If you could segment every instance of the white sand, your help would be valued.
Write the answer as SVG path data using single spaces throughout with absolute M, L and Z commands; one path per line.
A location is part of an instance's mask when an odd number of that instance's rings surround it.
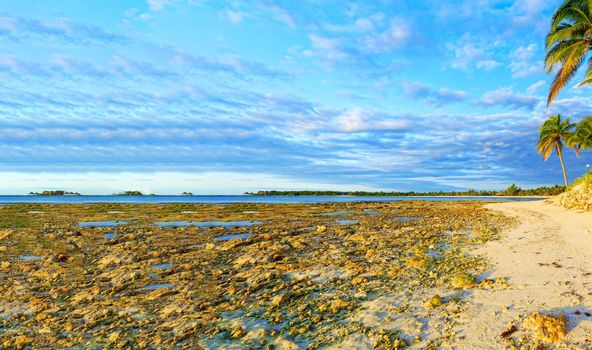
M 565 313 L 568 319 L 568 334 L 561 345 L 571 349 L 592 349 L 592 317 L 585 316 L 585 312 L 592 313 L 592 213 L 568 210 L 540 201 L 534 202 L 515 202 L 487 205 L 489 209 L 500 211 L 506 215 L 517 217 L 519 221 L 518 226 L 503 233 L 501 241 L 491 242 L 474 252 L 490 258 L 494 268 L 488 278 L 507 277 L 511 287 L 504 290 L 493 290 L 477 289 L 468 300 L 468 309 L 462 316 L 463 323 L 460 335 L 465 336 L 463 341 L 454 345 L 455 349 L 504 349 L 504 342 L 499 335 L 513 322 L 520 328 L 519 318 L 534 312 Z M 580 310 L 580 316 L 576 315 L 576 310 Z M 522 334 L 520 329 L 514 336 Z

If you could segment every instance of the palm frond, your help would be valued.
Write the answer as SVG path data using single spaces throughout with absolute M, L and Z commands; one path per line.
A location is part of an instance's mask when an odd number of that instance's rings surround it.
M 592 46 L 592 0 L 565 0 L 557 9 L 553 14 L 551 20 L 551 26 L 545 42 L 546 51 L 545 62 L 545 67 L 548 74 L 554 71 L 556 66 L 560 66 L 555 76 L 551 85 L 547 102 L 549 106 L 559 93 L 574 76 L 586 58 Z M 592 83 L 592 64 L 589 60 L 586 76 L 580 85 Z
M 586 54 L 589 48 L 581 46 L 578 50 L 573 51 L 563 64 L 557 73 L 552 82 L 548 97 L 547 104 L 548 106 L 555 99 L 559 92 L 576 74 L 578 69 L 584 60 Z

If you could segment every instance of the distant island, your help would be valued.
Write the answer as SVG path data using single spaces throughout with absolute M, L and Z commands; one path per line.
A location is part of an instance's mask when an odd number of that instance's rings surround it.
M 155 194 L 145 194 L 140 191 L 126 191 L 122 192 L 114 194 L 116 196 L 155 196 Z
M 471 189 L 466 191 L 457 191 L 417 192 L 413 191 L 405 192 L 388 192 L 382 191 L 378 192 L 358 191 L 277 191 L 273 190 L 269 191 L 259 191 L 255 193 L 247 192 L 244 195 L 269 196 L 390 196 L 394 197 L 407 196 L 554 196 L 563 193 L 566 187 L 557 185 L 550 187 L 540 187 L 532 189 L 522 189 L 513 184 L 506 189 L 502 191 L 475 190 Z
M 44 196 L 79 196 L 82 194 L 75 192 L 71 192 L 60 190 L 47 190 L 40 193 L 38 192 L 30 192 L 29 195 Z

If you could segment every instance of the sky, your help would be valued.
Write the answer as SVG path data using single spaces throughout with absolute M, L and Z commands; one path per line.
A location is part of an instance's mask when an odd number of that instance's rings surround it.
M 589 114 L 591 87 L 577 87 L 577 77 L 549 108 L 545 104 L 551 77 L 543 70 L 544 40 L 552 13 L 560 0 L 380 0 L 374 1 L 310 0 L 293 1 L 275 0 L 112 0 L 90 1 L 68 0 L 2 0 L 0 4 L 0 193 L 16 194 L 55 189 L 102 195 L 131 189 L 155 193 L 235 194 L 260 190 L 373 190 L 416 191 L 482 189 L 502 189 L 514 182 L 524 188 L 563 183 L 557 156 L 545 161 L 536 153 L 537 128 L 547 116 L 558 113 L 577 121 Z M 566 166 L 571 179 L 584 173 L 592 155 L 566 152 Z

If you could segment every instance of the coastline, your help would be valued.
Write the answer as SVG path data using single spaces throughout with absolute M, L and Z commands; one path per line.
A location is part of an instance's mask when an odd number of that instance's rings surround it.
M 190 204 L 152 205 L 107 204 L 97 205 L 18 205 L 2 207 L 0 243 L 7 247 L 0 251 L 0 277 L 6 281 L 0 303 L 0 317 L 5 319 L 11 331 L 0 335 L 0 343 L 7 347 L 25 344 L 38 347 L 89 345 L 84 338 L 112 347 L 128 344 L 150 344 L 156 333 L 162 347 L 174 347 L 181 344 L 205 349 L 244 348 L 257 344 L 268 344 L 287 349 L 393 349 L 474 349 L 511 348 L 510 341 L 525 349 L 537 344 L 531 333 L 522 330 L 522 317 L 535 312 L 567 315 L 569 333 L 560 345 L 573 349 L 577 344 L 589 349 L 586 336 L 592 333 L 592 301 L 587 287 L 592 284 L 590 231 L 592 213 L 580 213 L 549 205 L 545 201 L 488 203 L 474 201 L 446 202 L 409 201 L 384 203 L 339 203 L 284 205 L 251 204 L 213 205 Z M 95 317 L 106 308 L 111 311 L 105 318 L 114 326 L 87 328 L 81 318 Z M 513 325 L 518 329 L 505 339 L 499 336 Z M 111 316 L 126 311 L 130 317 L 115 319 Z M 77 337 L 65 339 L 64 328 Z M 24 317 L 32 326 L 20 327 Z M 188 301 L 197 307 L 184 309 Z M 50 297 L 59 291 L 60 299 Z
M 485 208 L 519 219 L 518 226 L 502 232 L 502 240 L 491 241 L 472 253 L 489 258 L 494 267 L 487 273 L 487 278 L 507 278 L 510 285 L 508 289 L 499 290 L 475 289 L 468 301 L 467 309 L 461 317 L 460 335 L 464 338 L 457 344 L 456 349 L 490 349 L 494 344 L 503 345 L 504 341 L 500 335 L 514 325 L 518 330 L 505 341 L 519 341 L 520 337 L 526 335 L 521 325 L 522 318 L 532 313 L 539 313 L 566 317 L 567 325 L 567 336 L 555 346 L 566 346 L 570 348 L 589 348 L 592 331 L 592 320 L 590 309 L 592 302 L 589 287 L 592 283 L 590 263 L 592 259 L 592 213 L 565 209 L 543 201 L 534 202 L 512 202 L 489 204 Z

